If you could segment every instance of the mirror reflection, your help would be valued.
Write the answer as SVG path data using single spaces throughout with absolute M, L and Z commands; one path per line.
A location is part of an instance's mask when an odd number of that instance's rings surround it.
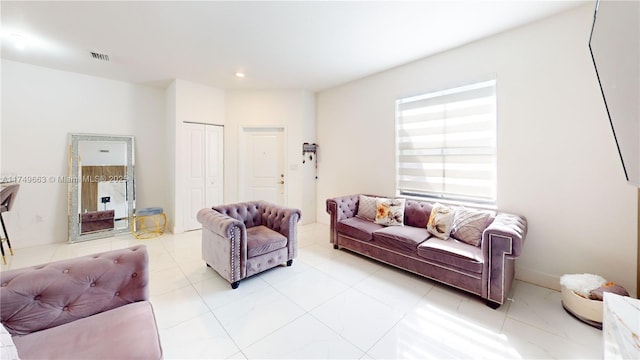
M 133 140 L 133 136 L 116 136 L 71 134 L 71 161 L 70 172 L 73 180 L 70 185 L 69 241 L 73 242 L 105 237 L 128 231 L 135 209 Z

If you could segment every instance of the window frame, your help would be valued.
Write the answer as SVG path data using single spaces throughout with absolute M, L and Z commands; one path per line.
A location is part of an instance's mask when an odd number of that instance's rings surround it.
M 395 129 L 395 188 L 396 195 L 411 198 L 457 204 L 468 204 L 479 207 L 495 208 L 497 203 L 498 177 L 497 163 L 498 159 L 498 121 L 497 76 L 492 76 L 480 80 L 468 82 L 462 85 L 448 87 L 443 89 L 425 92 L 421 94 L 399 98 L 395 102 L 396 110 Z M 474 196 L 454 193 L 445 191 L 447 180 L 451 181 L 454 177 L 446 177 L 447 156 L 453 156 L 452 151 L 455 147 L 444 145 L 436 149 L 418 148 L 422 150 L 435 150 L 433 156 L 439 156 L 441 160 L 442 172 L 441 181 L 436 184 L 443 186 L 443 191 L 432 191 L 424 188 L 413 192 L 401 185 L 402 177 L 410 177 L 406 174 L 401 174 L 401 167 L 403 163 L 400 156 L 407 156 L 402 153 L 401 145 L 406 135 L 401 133 L 401 127 L 409 122 L 403 120 L 402 110 L 408 110 L 401 105 L 424 100 L 443 98 L 455 94 L 485 87 L 490 88 L 492 93 L 490 106 L 492 110 L 489 115 L 491 116 L 491 147 L 476 147 L 476 150 L 483 148 L 483 153 L 471 151 L 467 156 L 480 155 L 489 156 L 491 160 L 485 163 L 490 166 L 491 179 L 490 191 L 481 196 Z M 446 121 L 456 117 L 446 117 L 446 106 L 455 103 L 455 101 L 441 103 L 444 107 L 442 121 L 443 131 L 438 134 L 443 138 L 442 143 L 446 142 L 447 134 L 445 130 L 448 125 Z M 423 126 L 430 120 L 421 120 L 420 122 Z M 436 164 L 436 162 L 423 162 L 420 164 Z M 426 171 L 426 167 L 422 166 L 421 170 Z M 470 98 L 473 99 L 481 99 L 482 97 Z M 483 116 L 480 112 L 478 116 Z

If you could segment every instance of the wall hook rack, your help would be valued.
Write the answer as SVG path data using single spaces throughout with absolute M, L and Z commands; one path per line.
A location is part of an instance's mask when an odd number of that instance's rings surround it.
M 306 161 L 307 154 L 309 158 L 309 162 L 313 160 L 315 155 L 317 158 L 317 151 L 318 145 L 315 143 L 311 144 L 306 142 L 303 145 L 302 155 L 303 157 L 303 165 Z
M 304 142 L 306 143 L 303 143 L 302 151 L 302 155 L 303 159 L 302 163 L 305 164 L 307 160 L 307 155 L 309 160 L 309 161 L 313 161 L 315 158 L 315 178 L 317 181 L 318 177 L 318 163 L 317 154 L 318 148 L 319 146 L 315 143 L 309 144 L 311 143 Z

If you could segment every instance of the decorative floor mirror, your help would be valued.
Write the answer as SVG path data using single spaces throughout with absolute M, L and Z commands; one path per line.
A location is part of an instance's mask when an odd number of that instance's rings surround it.
M 117 234 L 128 232 L 135 212 L 134 146 L 134 136 L 99 135 L 93 134 L 69 134 L 70 150 L 69 169 L 70 169 L 68 218 L 70 243 L 113 236 Z

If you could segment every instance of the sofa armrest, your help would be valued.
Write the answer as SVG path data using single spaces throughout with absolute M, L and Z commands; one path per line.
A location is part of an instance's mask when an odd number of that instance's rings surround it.
M 498 213 L 493 222 L 484 230 L 481 246 L 485 260 L 483 272 L 487 285 L 483 292 L 486 291 L 486 298 L 491 302 L 498 304 L 503 304 L 509 291 L 510 285 L 512 284 L 514 273 L 514 259 L 520 256 L 526 235 L 527 231 L 527 220 L 522 216 L 503 213 Z
M 337 224 L 341 221 L 345 219 L 354 217 L 357 213 L 359 198 L 359 194 L 345 196 L 332 198 L 326 200 L 326 210 L 330 217 L 330 243 L 337 245 Z
M 493 222 L 483 231 L 482 247 L 488 251 L 491 246 L 494 251 L 499 248 L 501 252 L 515 258 L 520 256 L 527 232 L 527 220 L 523 216 L 504 213 L 498 213 Z
M 234 237 L 235 233 L 239 231 L 243 232 L 244 236 L 241 237 L 246 239 L 246 228 L 244 222 L 221 213 L 210 208 L 204 208 L 199 211 L 197 215 L 197 219 L 203 226 L 205 228 L 224 238 L 230 239 Z
M 148 255 L 144 245 L 117 250 L 24 268 L 0 272 L 0 319 L 12 335 L 23 335 L 64 324 L 134 302 L 147 300 L 149 296 Z
M 297 224 L 301 217 L 301 210 L 294 208 L 290 208 L 271 203 L 261 200 L 259 206 L 262 212 L 262 225 L 280 233 L 287 238 L 288 258 L 287 260 L 291 260 L 297 256 Z
M 197 220 L 203 225 L 202 234 L 202 257 L 205 262 L 231 283 L 238 281 L 245 277 L 246 270 L 245 265 L 247 258 L 247 233 L 245 223 L 237 219 L 221 213 L 211 208 L 204 208 L 199 211 L 197 215 Z

